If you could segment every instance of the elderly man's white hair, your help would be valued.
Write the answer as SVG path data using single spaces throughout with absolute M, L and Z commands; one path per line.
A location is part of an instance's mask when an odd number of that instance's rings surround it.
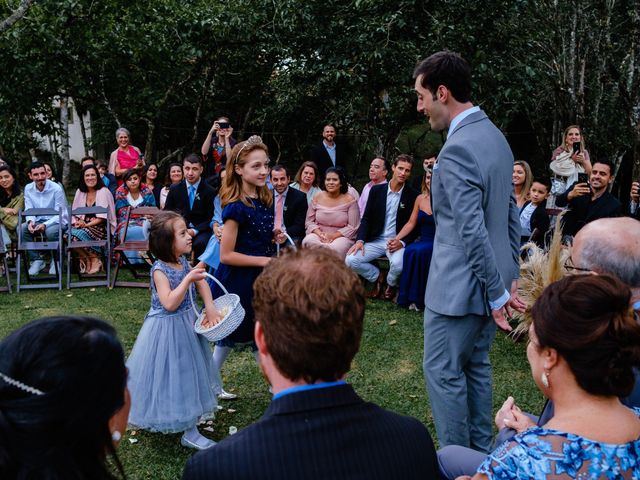
M 609 274 L 616 277 L 633 289 L 640 289 L 640 221 L 626 217 L 599 219 L 589 223 L 580 230 L 574 240 L 572 257 L 575 265 L 598 273 Z

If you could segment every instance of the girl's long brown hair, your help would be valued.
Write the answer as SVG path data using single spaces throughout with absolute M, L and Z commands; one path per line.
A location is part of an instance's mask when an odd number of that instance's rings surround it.
M 227 173 L 223 182 L 219 193 L 221 204 L 223 208 L 227 205 L 238 200 L 248 207 L 254 208 L 254 205 L 250 198 L 245 194 L 242 188 L 242 177 L 235 172 L 235 165 L 244 166 L 250 153 L 257 150 L 263 150 L 268 156 L 268 147 L 262 142 L 245 145 L 248 141 L 244 141 L 236 144 L 233 148 L 229 159 L 227 159 L 226 168 Z M 273 205 L 273 196 L 268 187 L 265 185 L 256 189 L 260 201 L 269 208 Z

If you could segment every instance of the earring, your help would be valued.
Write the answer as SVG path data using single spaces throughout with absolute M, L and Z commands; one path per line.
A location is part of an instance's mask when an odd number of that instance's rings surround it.
M 549 388 L 550 385 L 548 377 L 549 373 L 547 372 L 543 372 L 541 376 L 541 381 L 543 385 L 545 388 Z
M 122 437 L 121 432 L 120 432 L 116 430 L 114 431 L 113 431 L 111 435 L 112 439 L 114 442 L 118 442 L 120 441 Z

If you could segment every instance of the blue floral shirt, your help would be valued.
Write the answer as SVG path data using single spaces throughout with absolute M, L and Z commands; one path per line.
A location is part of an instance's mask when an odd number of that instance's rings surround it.
M 493 451 L 479 467 L 478 472 L 484 474 L 490 479 L 536 479 L 559 478 L 598 479 L 640 479 L 640 439 L 621 445 L 603 443 L 587 439 L 574 434 L 541 427 L 535 427 L 515 436 L 511 441 L 503 444 Z M 640 409 L 634 408 L 634 412 L 640 417 Z

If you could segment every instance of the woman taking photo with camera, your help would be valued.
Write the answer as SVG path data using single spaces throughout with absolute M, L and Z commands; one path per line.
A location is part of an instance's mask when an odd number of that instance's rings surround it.
M 232 137 L 233 129 L 230 124 L 228 117 L 221 116 L 214 122 L 201 148 L 201 152 L 204 159 L 204 167 L 203 178 L 209 178 L 215 174 L 219 174 L 221 169 L 225 166 L 232 149 L 237 142 Z
M 565 192 L 567 188 L 578 180 L 578 174 L 583 173 L 590 174 L 592 167 L 589 154 L 585 147 L 585 141 L 580 127 L 576 125 L 570 125 L 564 132 L 562 145 L 558 146 L 552 153 L 550 168 L 552 172 L 552 186 L 551 195 L 558 195 Z

